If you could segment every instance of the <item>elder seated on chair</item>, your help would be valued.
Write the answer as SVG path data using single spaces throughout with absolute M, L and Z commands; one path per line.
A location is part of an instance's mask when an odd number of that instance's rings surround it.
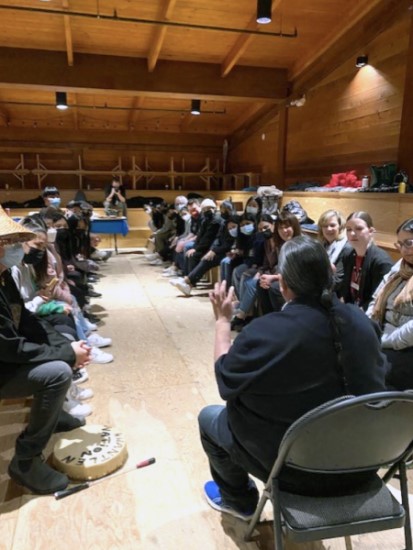
M 381 351 L 380 341 L 371 322 L 358 307 L 341 303 L 332 292 L 333 275 L 329 259 L 322 245 L 308 237 L 296 237 L 282 245 L 279 258 L 280 288 L 286 303 L 282 311 L 272 313 L 254 320 L 247 325 L 231 346 L 230 324 L 232 313 L 233 288 L 227 292 L 225 283 L 216 285 L 210 296 L 216 318 L 215 371 L 220 394 L 227 406 L 214 405 L 204 408 L 199 415 L 201 442 L 208 457 L 213 480 L 206 483 L 204 490 L 207 501 L 215 509 L 246 520 L 253 514 L 258 502 L 258 491 L 249 473 L 266 482 L 272 467 L 282 438 L 291 424 L 305 413 L 325 402 L 348 393 L 358 395 L 384 391 L 387 362 Z M 325 494 L 347 490 L 370 480 L 374 476 L 374 472 L 323 477 L 323 484 L 317 474 L 289 472 L 286 468 L 279 488 L 302 494 Z M 337 352 L 338 345 L 342 347 L 340 361 Z

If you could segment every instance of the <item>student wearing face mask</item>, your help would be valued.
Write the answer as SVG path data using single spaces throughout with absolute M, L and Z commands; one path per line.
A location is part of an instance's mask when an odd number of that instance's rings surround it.
M 275 223 L 272 217 L 268 214 L 264 214 L 259 218 L 258 227 L 258 232 L 264 241 L 264 254 L 262 264 L 254 268 L 247 269 L 242 274 L 239 286 L 239 305 L 231 322 L 231 330 L 241 331 L 246 324 L 251 320 L 254 314 L 253 310 L 257 295 L 257 288 L 262 275 L 272 272 L 278 262 L 278 252 L 273 234 L 274 234 Z M 267 234 L 269 238 L 265 238 Z
M 250 214 L 243 214 L 240 221 L 238 236 L 236 243 L 236 250 L 237 256 L 234 260 L 235 266 L 232 272 L 231 283 L 234 287 L 236 296 L 239 297 L 241 293 L 241 283 L 243 280 L 243 274 L 248 271 L 252 273 L 254 269 L 256 271 L 263 262 L 264 258 L 264 238 L 261 232 L 257 231 L 257 224 L 254 216 Z
M 261 198 L 256 196 L 251 196 L 248 200 L 245 207 L 244 214 L 247 215 L 253 216 L 255 221 L 261 214 L 262 204 Z
M 127 213 L 126 196 L 125 189 L 123 185 L 117 178 L 113 178 L 111 183 L 105 189 L 105 198 L 103 203 L 106 215 L 111 217 L 124 216 L 126 217 Z
M 277 263 L 272 268 L 264 270 L 259 279 L 259 283 L 257 289 L 258 314 L 263 315 L 275 311 L 280 311 L 285 302 L 281 292 L 278 279 L 277 268 Z M 284 211 L 279 214 L 275 223 L 275 229 L 272 234 L 270 228 L 266 228 L 263 233 L 269 243 L 270 242 L 276 251 L 278 257 L 283 245 L 294 237 L 301 236 L 301 227 L 296 216 L 288 212 Z
M 58 188 L 54 186 L 49 186 L 44 188 L 42 195 L 45 207 L 40 211 L 41 213 L 48 208 L 51 207 L 58 210 L 61 206 L 61 202 L 60 193 Z
M 33 239 L 35 235 L 9 218 L 0 207 L 0 368 L 0 399 L 17 398 L 33 396 L 29 420 L 26 427 L 16 440 L 15 453 L 8 467 L 8 473 L 13 480 L 37 494 L 51 494 L 58 490 L 66 488 L 69 482 L 67 476 L 56 471 L 48 465 L 42 456 L 44 450 L 54 432 L 71 430 L 84 424 L 84 419 L 75 418 L 62 410 L 66 393 L 71 384 L 73 371 L 88 363 L 90 351 L 84 342 L 70 342 L 56 331 L 47 322 L 39 320 L 26 309 L 8 269 L 22 260 L 24 255 L 22 243 Z
M 204 199 L 201 204 L 202 219 L 198 233 L 193 247 L 186 252 L 185 276 L 170 280 L 170 284 L 174 286 L 184 294 L 189 296 L 193 288 L 203 275 L 214 265 L 218 265 L 225 253 L 222 249 L 220 242 L 216 244 L 216 248 L 214 251 L 213 246 L 216 241 L 218 233 L 223 223 L 222 217 L 216 214 L 216 203 L 211 199 Z M 214 258 L 222 254 L 218 261 Z M 197 267 L 200 262 L 201 266 Z M 224 244 L 223 246 L 229 246 Z
M 240 218 L 238 227 L 233 229 L 231 235 L 235 240 L 231 250 L 221 262 L 221 281 L 226 280 L 230 286 L 235 269 L 238 269 L 239 278 L 243 271 L 255 263 L 254 257 L 256 252 L 255 247 L 256 236 L 255 225 L 255 216 L 251 214 L 245 214 Z

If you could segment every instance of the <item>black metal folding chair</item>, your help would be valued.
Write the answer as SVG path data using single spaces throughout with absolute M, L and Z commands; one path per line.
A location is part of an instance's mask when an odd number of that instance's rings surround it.
M 287 537 L 296 542 L 311 541 L 404 527 L 406 550 L 412 550 L 412 538 L 410 522 L 406 461 L 411 457 L 413 449 L 413 394 L 409 392 L 382 392 L 358 397 L 346 396 L 327 403 L 309 412 L 296 421 L 286 433 L 279 448 L 279 452 L 255 513 L 249 525 L 245 538 L 249 541 L 268 498 L 273 504 L 275 550 L 283 550 L 283 527 Z M 279 476 L 283 466 L 320 474 L 348 473 L 389 468 L 382 480 L 378 477 L 361 493 L 359 489 L 352 494 L 343 496 L 304 496 L 279 490 Z M 402 505 L 397 501 L 385 484 L 397 472 L 399 473 Z

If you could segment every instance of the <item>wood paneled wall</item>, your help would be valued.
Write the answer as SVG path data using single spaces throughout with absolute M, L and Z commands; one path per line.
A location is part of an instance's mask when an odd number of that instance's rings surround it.
M 323 184 L 327 183 L 332 173 L 356 169 L 359 176 L 368 173 L 370 164 L 380 164 L 391 161 L 397 161 L 409 36 L 409 17 L 404 16 L 371 43 L 365 45 L 365 50 L 358 54 L 367 54 L 369 58 L 369 65 L 359 70 L 355 66 L 355 58 L 349 59 L 316 87 L 306 94 L 307 102 L 302 108 L 289 108 L 289 123 L 287 141 L 286 185 L 299 181 L 319 181 Z
M 278 151 L 279 141 L 279 136 L 278 132 L 279 124 L 279 116 L 275 120 L 265 126 L 258 132 L 254 134 L 239 145 L 230 152 L 229 161 L 229 171 L 234 173 L 241 172 L 256 172 L 261 174 L 261 184 L 266 185 L 276 184 L 278 188 L 282 187 L 282 183 L 279 179 Z

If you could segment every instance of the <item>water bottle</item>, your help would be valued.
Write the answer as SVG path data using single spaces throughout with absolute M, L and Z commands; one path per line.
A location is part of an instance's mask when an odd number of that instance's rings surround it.
M 363 189 L 367 189 L 369 186 L 369 177 L 366 175 L 362 177 L 361 182 L 361 188 Z

